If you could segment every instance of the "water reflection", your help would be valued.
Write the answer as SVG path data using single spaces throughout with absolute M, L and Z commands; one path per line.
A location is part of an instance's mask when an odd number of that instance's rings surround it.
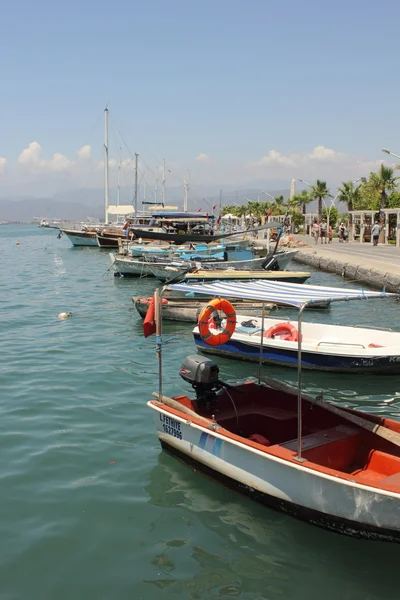
M 241 495 L 237 495 L 202 476 L 162 452 L 150 476 L 150 480 L 145 489 L 148 495 L 148 503 L 162 509 L 153 528 L 159 532 L 163 529 L 162 522 L 168 521 L 171 526 L 167 531 L 175 530 L 175 537 L 155 542 L 156 551 L 153 559 L 154 577 L 146 579 L 145 583 L 189 598 L 234 597 L 249 599 L 308 598 L 350 598 L 354 600 L 378 600 L 398 597 L 396 569 L 400 554 L 400 547 L 396 545 L 362 541 L 330 533 L 263 507 Z

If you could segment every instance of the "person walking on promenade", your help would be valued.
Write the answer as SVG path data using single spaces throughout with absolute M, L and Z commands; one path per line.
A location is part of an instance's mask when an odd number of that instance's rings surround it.
M 379 237 L 381 229 L 380 225 L 376 222 L 375 222 L 371 230 L 371 234 L 373 241 L 373 245 L 376 246 L 378 245 Z
M 331 226 L 329 226 L 328 233 L 328 243 L 330 244 L 332 243 L 333 235 L 333 231 Z
M 320 232 L 320 227 L 316 219 L 314 222 L 312 226 L 311 234 L 314 239 L 314 243 L 317 245 Z
M 327 223 L 325 219 L 326 218 L 323 218 L 321 223 L 320 228 L 321 244 L 324 243 L 326 244 L 327 242 Z

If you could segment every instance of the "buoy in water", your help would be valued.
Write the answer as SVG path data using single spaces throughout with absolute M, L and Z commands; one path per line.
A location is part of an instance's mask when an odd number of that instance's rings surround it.
M 70 313 L 63 312 L 59 314 L 57 318 L 60 319 L 66 319 L 71 317 L 72 315 L 72 313 L 68 312 Z
M 20 242 L 18 241 L 17 240 L 16 245 L 20 245 Z

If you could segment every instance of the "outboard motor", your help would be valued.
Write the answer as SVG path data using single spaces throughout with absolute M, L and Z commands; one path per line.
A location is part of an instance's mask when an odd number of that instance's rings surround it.
M 180 376 L 186 381 L 191 384 L 196 393 L 196 400 L 201 403 L 214 404 L 216 400 L 217 391 L 224 387 L 232 388 L 230 386 L 219 379 L 219 367 L 211 360 L 199 355 L 189 355 L 184 359 L 179 372 Z

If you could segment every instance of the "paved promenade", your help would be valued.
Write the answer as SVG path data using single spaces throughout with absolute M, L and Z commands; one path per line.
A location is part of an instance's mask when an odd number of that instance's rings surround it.
M 354 279 L 381 289 L 385 287 L 387 291 L 400 293 L 400 249 L 390 245 L 382 245 L 374 246 L 369 243 L 361 244 L 357 242 L 340 243 L 337 239 L 333 239 L 331 244 L 315 244 L 312 237 L 298 235 L 297 238 L 307 242 L 310 246 L 301 248 L 295 260 L 302 263 L 316 267 L 324 271 L 337 273 L 347 278 Z

